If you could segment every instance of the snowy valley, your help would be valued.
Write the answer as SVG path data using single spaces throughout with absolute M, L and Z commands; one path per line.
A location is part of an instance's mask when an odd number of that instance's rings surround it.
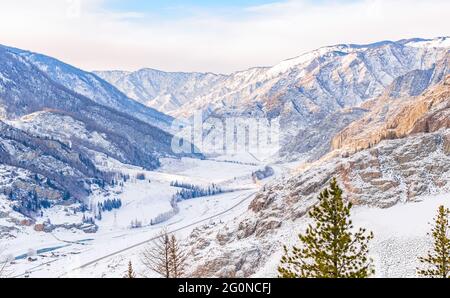
M 258 67 L 228 75 L 207 73 L 169 73 L 156 70 L 87 72 L 47 56 L 0 45 L 0 258 L 8 264 L 5 273 L 11 277 L 123 277 L 131 260 L 139 277 L 158 277 L 142 265 L 142 252 L 164 230 L 177 236 L 188 254 L 186 275 L 190 277 L 276 277 L 283 245 L 293 245 L 309 223 L 308 210 L 317 203 L 317 195 L 334 177 L 341 184 L 346 199 L 356 205 L 352 212 L 355 225 L 369 228 L 376 235 L 369 251 L 376 265 L 376 277 L 415 277 L 418 257 L 427 251 L 429 224 L 439 204 L 450 207 L 450 37 L 379 42 L 368 45 L 347 44 L 321 48 L 270 67 Z M 244 136 L 242 144 L 236 144 L 239 132 L 231 131 L 232 150 L 212 155 L 208 147 L 226 147 L 220 127 L 231 117 L 244 120 L 244 135 L 252 128 L 249 120 L 256 119 L 258 133 L 265 132 L 260 121 L 279 122 L 278 134 L 269 136 L 271 143 L 262 145 L 260 154 L 253 154 L 251 145 L 262 141 L 260 136 Z M 188 124 L 199 109 L 206 129 L 196 138 L 183 139 L 183 145 L 193 151 L 177 152 L 174 148 L 174 137 L 180 133 L 175 117 Z M 203 139 L 212 141 L 205 146 Z

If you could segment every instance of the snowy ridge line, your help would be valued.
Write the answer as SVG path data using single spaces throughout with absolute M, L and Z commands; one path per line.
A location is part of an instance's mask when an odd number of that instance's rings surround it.
M 85 264 L 70 270 L 70 272 L 67 272 L 59 276 L 61 278 L 68 275 L 71 272 L 77 271 L 83 269 L 101 261 L 122 253 L 138 247 L 146 244 L 155 240 L 161 236 L 155 236 L 149 239 L 120 250 L 109 254 L 100 258 L 96 259 Z M 250 194 L 233 206 L 226 210 L 214 215 L 207 218 L 203 219 L 182 227 L 167 232 L 169 235 L 174 233 L 188 228 L 210 220 L 225 214 L 231 211 L 237 207 L 241 205 L 246 201 L 254 196 L 258 192 L 256 191 Z
M 101 102 L 105 101 L 101 94 L 110 94 L 110 101 L 114 103 L 118 96 L 135 99 L 134 103 L 142 107 L 149 106 L 170 114 L 169 118 L 189 119 L 196 111 L 204 110 L 204 120 L 234 116 L 249 116 L 280 121 L 282 125 L 279 138 L 282 146 L 277 154 L 272 156 L 256 156 L 249 154 L 255 162 L 270 161 L 294 161 L 298 159 L 316 160 L 328 153 L 328 147 L 323 140 L 327 140 L 364 114 L 361 104 L 382 95 L 398 77 L 421 79 L 419 86 L 398 87 L 402 91 L 416 92 L 423 87 L 434 84 L 435 80 L 429 81 L 425 76 L 448 55 L 449 37 L 439 37 L 432 39 L 417 38 L 394 41 L 384 41 L 361 45 L 351 44 L 340 44 L 320 48 L 283 61 L 271 67 L 257 67 L 225 75 L 206 73 L 167 72 L 146 68 L 135 72 L 119 71 L 103 71 L 91 73 L 82 73 L 81 78 L 88 78 L 105 84 L 104 88 L 85 83 L 80 79 L 74 82 L 66 78 L 73 72 L 72 68 L 65 67 L 64 77 L 58 79 L 76 91 L 86 86 L 91 88 L 84 92 L 87 97 L 95 97 Z M 16 50 L 39 65 L 48 66 L 50 75 L 56 76 L 53 66 L 54 61 L 39 55 Z M 350 110 L 341 111 L 342 107 Z M 175 133 L 171 128 L 169 132 Z

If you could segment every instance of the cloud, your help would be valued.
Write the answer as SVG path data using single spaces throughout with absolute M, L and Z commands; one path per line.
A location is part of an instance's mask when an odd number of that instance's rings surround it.
M 412 37 L 432 37 L 450 34 L 450 21 L 447 15 L 450 10 L 450 2 L 446 0 L 418 0 L 304 1 L 293 0 L 230 10 L 202 9 L 190 8 L 186 13 L 178 12 L 175 17 L 153 15 L 147 12 L 121 12 L 108 10 L 106 0 L 40 0 L 9 0 L 0 2 L 0 43 L 45 53 L 85 69 L 134 69 L 149 67 L 172 71 L 200 71 L 229 72 L 259 65 L 272 65 L 282 60 L 322 46 L 339 43 L 366 43 L 388 39 L 393 40 Z

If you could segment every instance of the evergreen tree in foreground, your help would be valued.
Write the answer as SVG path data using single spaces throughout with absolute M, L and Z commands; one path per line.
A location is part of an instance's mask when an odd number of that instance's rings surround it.
M 312 209 L 309 214 L 314 221 L 314 225 L 309 225 L 304 235 L 299 235 L 301 247 L 294 247 L 291 252 L 285 247 L 285 252 L 278 270 L 281 278 L 365 278 L 374 273 L 371 260 L 368 256 L 368 243 L 373 237 L 373 233 L 369 233 L 364 229 L 360 229 L 356 232 L 352 232 L 353 226 L 350 216 L 352 204 L 343 202 L 342 193 L 335 178 L 330 185 L 330 189 L 326 189 L 319 195 L 319 204 Z
M 419 258 L 420 262 L 427 265 L 429 268 L 424 270 L 418 269 L 418 274 L 423 277 L 444 278 L 450 278 L 450 240 L 449 231 L 450 233 L 449 218 L 450 210 L 445 208 L 444 206 L 440 206 L 431 233 L 432 238 L 433 236 L 434 244 L 433 251 L 430 251 L 426 257 Z
M 132 266 L 132 262 L 130 260 L 128 264 L 128 269 L 126 274 L 125 277 L 126 278 L 136 278 L 136 275 L 134 271 Z

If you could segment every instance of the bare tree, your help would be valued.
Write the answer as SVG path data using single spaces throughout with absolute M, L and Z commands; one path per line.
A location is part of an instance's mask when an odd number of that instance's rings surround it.
M 178 278 L 183 277 L 186 263 L 187 255 L 182 249 L 179 244 L 177 239 L 176 239 L 175 235 L 172 235 L 170 239 L 169 245 L 170 251 L 170 266 L 172 275 L 170 275 L 174 278 Z
M 147 247 L 142 254 L 142 261 L 146 268 L 156 273 L 165 278 L 181 278 L 184 274 L 187 255 L 182 249 L 178 241 L 174 235 L 169 236 L 166 230 L 163 230 L 157 239 L 154 240 L 153 244 Z
M 142 253 L 142 262 L 146 268 L 156 273 L 165 278 L 172 278 L 171 272 L 170 255 L 170 238 L 166 230 L 163 230 L 160 234 L 158 238 L 156 238 L 150 246 L 146 247 Z
M 11 257 L 2 255 L 4 249 L 0 248 L 0 278 L 3 278 L 8 276 L 10 272 L 8 270 Z
M 1 259 L 0 262 L 0 278 L 2 278 L 6 276 L 6 272 L 7 264 L 8 264 L 7 260 Z

